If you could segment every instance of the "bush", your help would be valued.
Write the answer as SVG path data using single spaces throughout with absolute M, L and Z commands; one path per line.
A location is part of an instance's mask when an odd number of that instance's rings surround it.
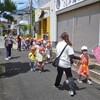
M 3 31 L 3 35 L 4 37 L 7 33 L 8 32 Z
M 30 38 L 31 36 L 31 34 L 26 34 L 25 36 L 26 38 Z

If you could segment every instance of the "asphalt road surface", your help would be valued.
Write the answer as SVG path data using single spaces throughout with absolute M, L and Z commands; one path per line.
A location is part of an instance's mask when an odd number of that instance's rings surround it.
M 31 72 L 30 70 L 29 61 L 27 55 L 28 55 L 28 51 L 25 51 L 19 52 L 16 50 L 12 50 L 12 59 L 8 61 L 5 61 L 5 49 L 0 49 L 0 66 L 4 66 L 6 69 L 6 73 L 2 75 L 0 75 L 0 100 L 100 100 L 100 85 L 93 82 L 93 84 L 91 85 L 84 83 L 81 84 L 77 82 L 77 73 L 73 71 L 73 75 L 75 82 L 76 83 L 78 88 L 77 87 L 76 95 L 73 97 L 71 97 L 68 93 L 68 91 L 65 85 L 62 88 L 58 89 L 53 87 L 53 86 L 56 76 L 57 73 L 56 68 L 55 68 L 50 64 L 45 65 L 45 69 L 44 72 L 40 73 L 39 74 L 38 67 L 36 72 Z M 63 84 L 65 78 L 63 75 L 62 79 L 61 84 Z M 83 78 L 84 80 L 84 77 Z

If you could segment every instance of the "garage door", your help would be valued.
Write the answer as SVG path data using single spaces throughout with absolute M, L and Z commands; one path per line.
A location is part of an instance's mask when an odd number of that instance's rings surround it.
M 58 18 L 58 38 L 60 34 L 61 36 L 61 33 L 65 31 L 69 33 L 70 39 L 73 44 L 73 46 L 75 50 L 76 51 L 80 51 L 81 46 L 85 45 L 88 46 L 89 50 L 89 53 L 93 53 L 91 51 L 94 47 L 98 45 L 99 41 L 99 29 L 100 25 L 99 25 L 100 23 L 99 22 L 100 18 L 99 20 L 100 14 L 100 4 L 98 3 L 94 4 L 88 6 L 82 7 L 82 8 L 71 11 L 64 14 L 58 15 L 57 20 Z M 59 38 L 58 39 L 59 41 Z

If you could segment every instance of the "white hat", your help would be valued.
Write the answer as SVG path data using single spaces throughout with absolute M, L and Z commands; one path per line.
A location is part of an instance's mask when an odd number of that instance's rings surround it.
M 46 42 L 44 39 L 43 43 L 45 44 Z
M 87 46 L 83 46 L 82 45 L 81 50 L 88 50 Z
M 27 41 L 29 38 L 26 38 Z

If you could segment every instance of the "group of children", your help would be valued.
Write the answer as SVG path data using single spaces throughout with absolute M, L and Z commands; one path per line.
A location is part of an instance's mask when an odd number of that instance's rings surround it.
M 44 68 L 45 63 L 48 63 L 50 59 L 51 55 L 51 49 L 52 51 L 51 45 L 51 41 L 49 40 L 37 39 L 39 40 L 33 39 L 35 40 L 31 43 L 30 50 L 30 51 L 28 55 L 30 61 L 31 71 L 35 71 L 37 66 L 39 68 L 39 72 L 41 72 L 45 69 Z
M 36 66 L 40 67 L 39 68 L 40 73 L 42 71 L 43 71 L 45 63 L 48 63 L 49 61 L 50 60 L 52 47 L 51 46 L 51 42 L 50 40 L 46 40 L 40 39 L 36 40 L 35 38 L 33 39 L 31 39 L 30 46 L 30 51 L 28 55 L 30 61 L 31 71 L 35 71 L 36 70 Z M 88 68 L 89 58 L 88 50 L 87 46 L 82 46 L 81 50 L 81 54 L 80 56 L 81 60 L 76 62 L 77 63 L 73 63 L 74 66 L 78 67 L 78 82 L 81 83 L 82 83 L 81 76 L 86 76 L 87 81 L 89 84 L 93 84 L 92 83 L 89 79 L 89 66 Z
M 16 38 L 16 41 L 18 45 L 17 50 L 20 51 L 29 50 L 30 47 L 33 42 L 34 41 L 36 41 L 32 38 L 24 37 L 21 37 L 19 34 Z

